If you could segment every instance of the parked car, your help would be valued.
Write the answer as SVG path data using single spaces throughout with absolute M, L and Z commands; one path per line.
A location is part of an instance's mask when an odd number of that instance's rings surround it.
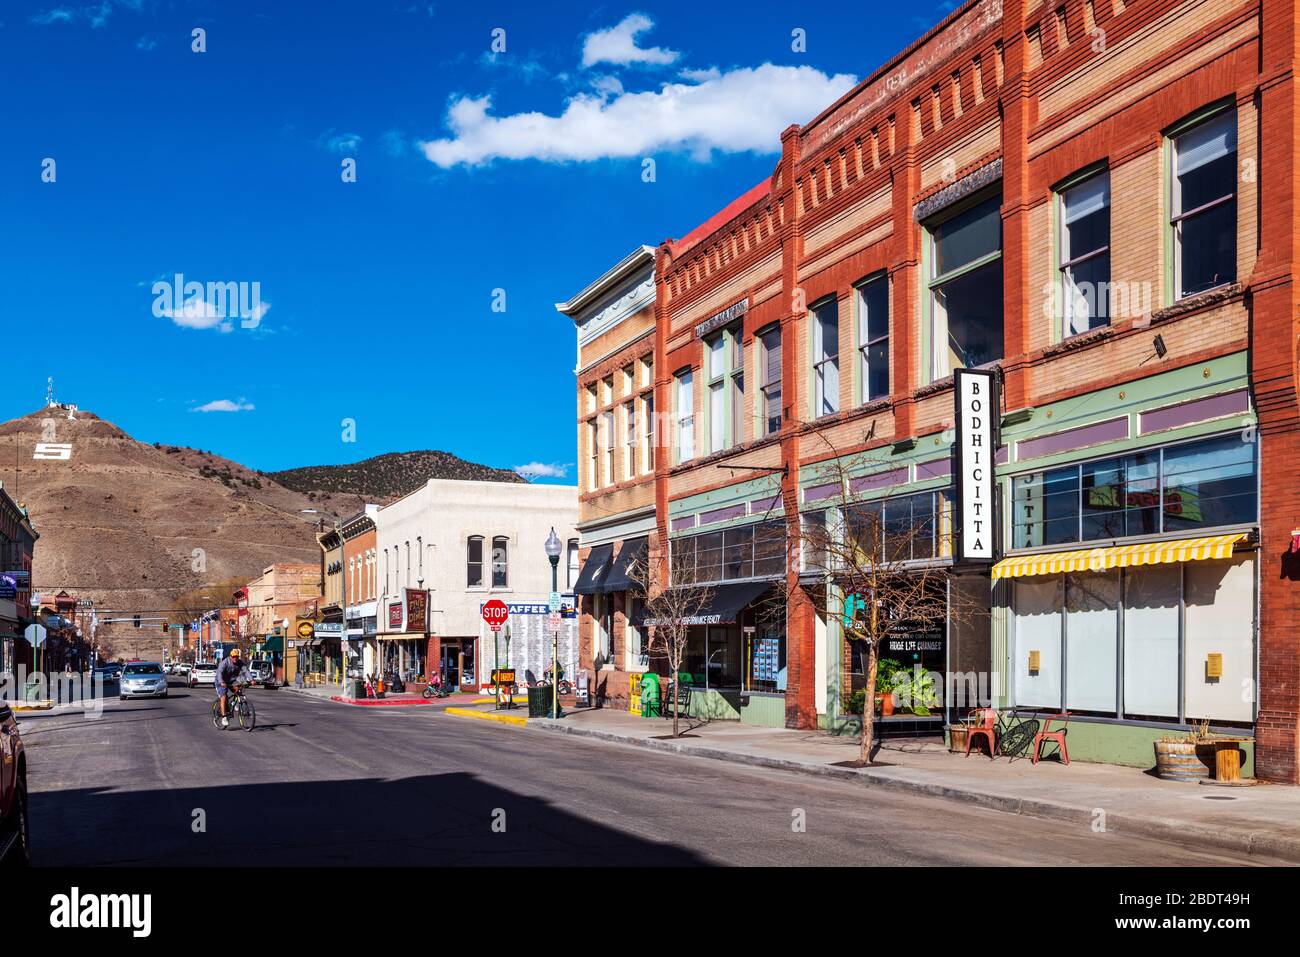
M 174 673 L 178 676 L 187 678 L 191 669 L 191 664 L 187 662 L 179 662 L 175 664 Z
M 97 666 L 93 671 L 94 678 L 101 680 L 105 683 L 109 683 L 118 680 L 121 675 L 121 666 L 114 664 Z
M 133 662 L 126 665 L 122 675 L 119 691 L 119 700 L 125 700 L 130 697 L 168 697 L 168 687 L 165 673 L 161 664 L 154 662 Z
M 203 684 L 215 686 L 215 675 L 217 666 L 215 662 L 198 662 L 192 665 L 188 675 L 188 684 L 191 689 Z
M 266 688 L 276 688 L 275 668 L 269 660 L 260 659 L 249 662 L 249 669 L 253 684 L 262 686 Z
M 16 719 L 8 703 L 0 699 L 0 863 L 12 862 L 24 864 L 29 861 L 28 797 L 25 755 Z

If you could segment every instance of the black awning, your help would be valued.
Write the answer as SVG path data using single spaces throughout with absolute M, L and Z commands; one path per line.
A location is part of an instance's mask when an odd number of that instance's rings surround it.
M 594 594 L 600 591 L 606 570 L 611 560 L 613 547 L 610 543 L 593 547 L 583 565 L 578 579 L 573 588 L 574 594 Z
M 644 572 L 645 559 L 648 551 L 648 537 L 627 540 L 623 543 L 617 556 L 610 566 L 599 588 L 603 592 L 618 592 L 638 588 L 637 584 L 629 579 L 628 573 L 635 563 Z
M 736 622 L 741 611 L 772 588 L 773 581 L 755 581 L 751 582 L 705 586 L 691 586 L 710 589 L 709 598 L 695 615 L 685 620 L 686 625 L 709 625 L 732 624 Z M 633 624 L 653 626 L 659 622 L 646 616 L 645 611 L 633 616 Z

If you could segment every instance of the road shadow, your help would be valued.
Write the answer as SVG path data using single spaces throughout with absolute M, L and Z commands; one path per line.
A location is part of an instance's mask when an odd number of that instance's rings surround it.
M 38 866 L 413 866 L 689 866 L 709 863 L 690 849 L 651 841 L 573 813 L 552 802 L 513 792 L 472 774 L 459 772 L 402 778 L 263 783 L 148 790 L 72 789 L 31 795 L 32 862 Z

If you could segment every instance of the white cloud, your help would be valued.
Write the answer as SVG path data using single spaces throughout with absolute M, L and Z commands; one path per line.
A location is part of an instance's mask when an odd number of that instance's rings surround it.
M 561 478 L 566 477 L 569 466 L 565 465 L 536 462 L 532 462 L 522 465 L 513 466 L 513 471 L 527 479 L 532 479 L 540 477 Z
M 536 159 L 556 162 L 641 157 L 664 151 L 688 151 L 698 159 L 706 159 L 713 151 L 771 153 L 779 152 L 779 132 L 791 123 L 808 120 L 854 85 L 856 78 L 847 74 L 828 75 L 808 66 L 790 67 L 765 63 L 757 67 L 732 69 L 697 83 L 667 82 L 656 91 L 626 92 L 618 96 L 582 94 L 570 99 L 558 117 L 536 111 L 496 117 L 490 114 L 491 98 L 462 96 L 452 102 L 446 118 L 452 137 L 419 143 L 427 159 L 441 167 L 479 164 L 494 159 Z
M 329 151 L 338 154 L 347 154 L 355 152 L 362 142 L 362 137 L 354 133 L 335 133 L 332 129 L 319 138 L 319 142 Z
M 115 6 L 107 0 L 102 2 L 79 7 L 55 7 L 30 17 L 30 23 L 41 26 L 79 22 L 85 22 L 93 29 L 99 29 L 106 26 Z M 139 3 L 134 0 L 117 0 L 118 4 L 139 11 Z
M 637 46 L 636 37 L 652 29 L 655 23 L 644 14 L 632 13 L 615 26 L 586 35 L 584 42 L 582 62 L 585 67 L 604 62 L 619 65 L 638 63 L 662 65 L 676 61 L 680 55 L 677 51 L 656 47 L 642 48 Z
M 229 413 L 254 410 L 254 405 L 246 402 L 242 396 L 237 402 L 227 399 L 214 400 L 189 410 L 195 412 L 209 413 L 214 412 L 225 412 Z
M 257 328 L 271 307 L 271 303 L 258 300 L 254 302 L 248 316 L 227 316 L 223 309 L 219 309 L 216 304 L 202 297 L 196 296 L 184 302 L 179 310 L 163 306 L 159 307 L 159 315 L 169 319 L 176 325 L 183 328 L 203 330 L 214 328 L 223 333 L 233 332 L 236 318 L 244 328 Z

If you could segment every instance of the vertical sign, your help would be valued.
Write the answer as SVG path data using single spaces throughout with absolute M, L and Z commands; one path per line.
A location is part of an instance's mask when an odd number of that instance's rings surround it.
M 994 457 L 996 453 L 997 431 L 995 425 L 1000 414 L 996 375 L 993 371 L 958 369 L 954 374 L 956 437 L 955 443 L 956 513 L 954 524 L 958 539 L 955 553 L 957 562 L 993 562 L 996 558 L 996 530 Z

